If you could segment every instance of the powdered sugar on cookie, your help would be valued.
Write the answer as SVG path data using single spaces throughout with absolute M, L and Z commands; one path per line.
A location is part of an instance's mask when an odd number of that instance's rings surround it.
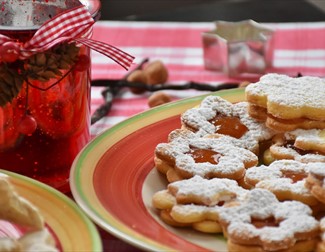
M 209 134 L 213 134 L 217 133 L 227 135 L 238 139 L 241 143 L 243 147 L 253 151 L 257 149 L 260 141 L 269 140 L 275 132 L 269 129 L 263 124 L 250 117 L 247 112 L 247 102 L 242 102 L 233 104 L 218 96 L 207 96 L 201 103 L 199 107 L 193 108 L 188 110 L 181 115 L 181 119 L 183 127 L 187 128 L 197 133 L 198 135 L 203 136 Z M 220 124 L 217 122 L 221 121 Z
M 190 227 L 201 232 L 210 233 L 222 233 L 227 240 L 228 251 L 310 251 L 325 252 L 324 220 L 318 221 L 324 212 L 325 200 L 325 80 L 314 77 L 293 78 L 278 74 L 267 74 L 256 83 L 246 86 L 246 101 L 233 104 L 221 97 L 212 95 L 205 97 L 199 105 L 184 112 L 181 116 L 181 128 L 170 132 L 167 143 L 157 144 L 155 151 L 155 163 L 157 170 L 166 175 L 168 182 L 167 188 L 154 194 L 153 204 L 163 221 L 169 225 L 177 227 Z M 262 164 L 258 163 L 258 154 Z
M 305 180 L 308 175 L 309 169 L 316 167 L 324 167 L 323 163 L 302 163 L 297 161 L 291 160 L 280 160 L 272 163 L 268 166 L 262 165 L 258 167 L 255 167 L 248 169 L 245 175 L 245 182 L 252 187 L 263 188 L 268 190 L 275 194 L 279 200 L 297 200 L 309 205 L 318 205 L 319 203 L 312 195 L 309 191 L 305 186 Z
M 226 202 L 238 197 L 244 195 L 247 191 L 239 186 L 236 181 L 228 179 L 220 179 L 216 178 L 209 180 L 203 178 L 199 176 L 194 176 L 192 179 L 185 180 L 174 182 L 168 185 L 168 190 L 177 198 L 177 202 L 188 203 L 198 203 L 208 206 L 216 205 L 220 202 Z M 188 199 L 192 199 L 189 202 Z
M 298 129 L 293 131 L 287 132 L 285 134 L 285 139 L 288 140 L 294 140 L 294 146 L 304 150 L 308 150 L 318 152 L 325 154 L 325 130 L 315 129 L 306 130 L 300 129 Z
M 325 162 L 325 145 L 322 134 L 325 131 L 316 129 L 309 130 L 297 129 L 297 130 L 286 132 L 283 134 L 279 134 L 273 137 L 273 143 L 270 147 L 270 152 L 272 156 L 276 159 L 291 159 L 302 162 L 306 163 L 311 162 Z
M 212 178 L 216 177 L 223 178 L 239 179 L 243 177 L 246 169 L 257 164 L 258 160 L 257 156 L 249 150 L 237 147 L 218 138 L 177 138 L 168 143 L 163 143 L 156 145 L 155 154 L 160 163 L 160 161 L 170 164 L 169 165 L 168 169 L 173 171 L 166 171 L 167 175 L 172 172 L 177 173 L 177 178 L 189 178 L 195 175 L 199 175 L 206 178 Z M 157 165 L 159 165 L 157 159 L 156 161 Z M 176 180 L 168 180 L 172 182 Z
M 306 234 L 310 240 L 318 236 L 318 221 L 312 215 L 311 209 L 305 204 L 295 201 L 291 201 L 279 202 L 271 192 L 263 189 L 252 189 L 246 196 L 246 200 L 237 206 L 221 208 L 219 214 L 219 220 L 226 230 L 229 238 L 235 243 L 250 245 L 257 245 L 266 250 L 276 250 L 287 249 L 293 246 L 299 239 L 297 234 Z M 267 219 L 274 219 L 272 226 L 256 227 L 253 220 L 265 220 Z
M 199 175 L 203 177 L 225 177 L 235 179 L 242 178 L 246 168 L 250 167 L 257 163 L 257 156 L 248 150 L 234 146 L 234 145 L 223 142 L 222 139 L 206 139 L 202 138 L 194 141 L 190 141 L 188 146 L 189 148 L 187 153 L 182 152 L 177 155 L 175 165 L 176 169 L 188 174 L 195 175 Z M 214 161 L 216 162 L 198 161 L 196 157 L 196 150 L 210 150 Z
M 248 102 L 251 102 L 258 106 L 267 108 L 267 112 L 278 118 L 288 119 L 299 118 L 307 118 L 317 120 L 325 120 L 325 101 L 324 97 L 325 91 L 325 80 L 317 77 L 306 76 L 297 78 L 293 78 L 285 75 L 275 74 L 268 74 L 261 77 L 258 83 L 251 84 L 246 87 L 246 97 Z

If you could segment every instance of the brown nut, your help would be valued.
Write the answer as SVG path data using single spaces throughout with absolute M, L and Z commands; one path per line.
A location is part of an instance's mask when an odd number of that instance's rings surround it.
M 135 70 L 127 77 L 127 81 L 132 82 L 142 83 L 147 84 L 148 81 L 147 74 L 143 72 L 145 71 L 139 70 Z M 136 94 L 140 94 L 146 91 L 144 90 L 146 89 L 141 88 L 131 87 L 130 89 L 132 93 Z
M 148 104 L 150 108 L 154 107 L 170 102 L 172 100 L 170 96 L 167 94 L 163 92 L 154 92 L 148 99 Z
M 168 78 L 168 71 L 165 65 L 159 59 L 148 64 L 143 70 L 147 76 L 148 80 L 147 84 L 153 85 L 158 84 L 162 84 L 166 82 Z

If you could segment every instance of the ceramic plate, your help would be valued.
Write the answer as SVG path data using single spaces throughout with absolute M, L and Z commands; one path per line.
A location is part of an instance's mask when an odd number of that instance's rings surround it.
M 165 178 L 155 171 L 153 157 L 155 146 L 161 142 L 166 142 L 168 134 L 173 130 L 180 127 L 180 114 L 186 110 L 197 105 L 205 96 L 198 96 L 157 107 L 132 117 L 105 131 L 88 144 L 75 160 L 71 170 L 70 183 L 73 195 L 76 201 L 92 220 L 104 229 L 121 239 L 139 248 L 152 251 L 171 250 L 194 251 L 214 250 L 221 251 L 226 251 L 225 239 L 221 236 L 204 234 L 186 229 L 179 229 L 170 227 L 161 222 L 151 204 L 151 196 L 159 190 L 165 189 L 167 184 Z M 213 93 L 219 95 L 232 102 L 242 101 L 244 97 L 243 89 L 234 89 Z
M 46 225 L 56 240 L 56 245 L 59 251 L 102 251 L 101 239 L 95 226 L 78 206 L 71 199 L 54 189 L 44 184 L 21 175 L 2 170 L 0 170 L 0 176 L 8 177 L 10 182 L 14 186 L 17 193 L 28 200 L 39 209 L 46 222 Z M 0 235 L 9 235 L 12 237 L 18 237 L 23 233 L 19 227 L 3 221 L 0 224 Z

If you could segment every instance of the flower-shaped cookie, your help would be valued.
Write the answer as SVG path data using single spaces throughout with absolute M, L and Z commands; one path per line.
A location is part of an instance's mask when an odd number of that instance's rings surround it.
M 199 134 L 189 130 L 185 128 L 181 128 L 183 129 L 178 129 L 174 130 L 169 134 L 168 138 L 168 142 L 177 141 L 183 142 L 188 140 L 191 139 L 208 138 L 213 139 L 218 139 L 217 142 L 221 141 L 228 144 L 231 144 L 237 147 L 247 149 L 246 147 L 250 144 L 245 142 L 239 139 L 232 137 L 228 135 L 220 134 L 216 133 L 212 134 L 207 134 L 203 136 L 200 136 Z M 252 143 L 251 147 L 254 148 Z
M 182 127 L 186 128 L 202 136 L 209 134 L 214 134 L 216 133 L 230 136 L 236 138 L 241 141 L 244 147 L 256 153 L 258 152 L 259 142 L 270 139 L 274 133 L 271 129 L 266 128 L 264 124 L 257 121 L 249 116 L 247 110 L 248 105 L 246 102 L 242 102 L 233 104 L 218 96 L 208 96 L 201 102 L 200 106 L 185 111 L 181 116 Z
M 157 169 L 163 173 L 166 173 L 169 182 L 190 178 L 196 175 L 207 178 L 212 178 L 216 177 L 221 178 L 228 178 L 238 180 L 244 177 L 245 169 L 257 164 L 258 160 L 257 156 L 249 150 L 237 147 L 220 139 L 200 138 L 183 138 L 167 143 L 161 143 L 156 146 L 155 153 L 156 158 L 155 159 Z
M 246 198 L 236 206 L 225 207 L 219 210 L 219 221 L 224 228 L 225 234 L 228 238 L 228 251 L 249 251 L 246 249 L 263 249 L 267 251 L 275 251 L 289 249 L 294 249 L 295 245 L 303 243 L 308 247 L 304 251 L 311 251 L 315 248 L 319 232 L 319 223 L 312 215 L 311 209 L 306 205 L 297 201 L 286 201 L 282 202 L 278 201 L 274 194 L 267 190 L 263 189 L 253 189 L 246 194 Z
M 175 182 L 169 184 L 167 190 L 163 190 L 156 193 L 153 197 L 153 206 L 160 210 L 160 215 L 163 221 L 172 226 L 191 226 L 195 229 L 202 232 L 213 233 L 222 232 L 220 225 L 218 222 L 218 210 L 223 204 L 236 201 L 241 200 L 248 191 L 238 186 L 237 182 L 233 180 L 215 178 L 210 180 L 197 176 L 192 177 L 192 178 Z
M 249 114 L 253 117 L 258 119 L 263 118 L 263 113 L 266 120 L 266 125 L 274 130 L 283 131 L 293 130 L 299 128 L 309 129 L 314 128 L 325 128 L 325 101 L 324 97 L 325 89 L 325 80 L 317 77 L 306 76 L 298 78 L 293 78 L 285 75 L 275 74 L 266 74 L 260 78 L 259 82 L 248 85 L 245 90 L 247 102 L 250 104 L 249 110 Z
M 305 180 L 308 175 L 308 171 L 313 167 L 324 167 L 324 163 L 302 163 L 297 161 L 291 160 L 278 160 L 280 161 L 275 161 L 268 166 L 262 165 L 257 167 L 253 167 L 247 170 L 244 179 L 245 183 L 252 187 L 263 188 L 268 190 L 275 194 L 277 198 L 281 201 L 286 200 L 296 200 L 304 203 L 311 206 L 319 205 L 319 201 L 313 196 L 305 186 Z

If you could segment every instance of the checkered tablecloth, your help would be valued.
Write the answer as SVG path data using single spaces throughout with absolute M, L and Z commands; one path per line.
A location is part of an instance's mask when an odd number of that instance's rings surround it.
M 176 23 L 140 22 L 98 21 L 95 26 L 93 38 L 113 45 L 136 57 L 134 67 L 146 57 L 152 60 L 162 60 L 166 65 L 169 72 L 169 83 L 184 83 L 190 81 L 218 84 L 226 82 L 239 81 L 230 78 L 221 72 L 216 72 L 205 70 L 203 60 L 203 53 L 201 36 L 202 32 L 214 29 L 214 23 Z M 277 72 L 295 76 L 299 73 L 306 75 L 325 76 L 325 21 L 316 23 L 288 23 L 264 24 L 275 30 L 274 37 L 274 54 L 273 67 L 267 72 Z M 127 89 L 121 92 L 114 100 L 111 111 L 104 118 L 92 125 L 91 130 L 93 137 L 117 123 L 129 117 L 148 109 L 147 100 L 150 93 L 138 95 L 133 94 Z M 128 73 L 114 62 L 98 53 L 92 52 L 92 79 L 121 79 Z M 101 230 L 105 251 L 140 251 L 131 246 Z M 104 87 L 92 87 L 91 108 L 92 112 L 104 102 L 101 93 Z M 184 91 L 167 91 L 175 100 L 201 94 L 204 92 L 192 90 Z
M 230 78 L 221 72 L 209 71 L 204 68 L 201 33 L 205 31 L 212 30 L 215 26 L 213 22 L 209 23 L 139 22 L 117 21 L 100 21 L 95 24 L 93 38 L 113 45 L 136 57 L 134 66 L 146 57 L 152 60 L 161 60 L 167 66 L 169 73 L 168 83 L 182 83 L 193 81 L 218 84 L 223 82 L 238 81 Z M 274 50 L 273 67 L 266 71 L 295 75 L 299 73 L 307 75 L 325 76 L 325 22 L 318 22 L 314 23 L 270 23 L 265 25 L 275 30 L 273 37 L 274 41 Z M 133 115 L 148 110 L 147 100 L 149 92 L 139 95 L 132 94 L 127 88 L 114 99 L 112 109 L 106 116 L 91 127 L 91 132 L 94 136 L 115 124 Z M 92 79 L 120 79 L 128 73 L 113 61 L 98 53 L 92 52 Z M 104 102 L 101 95 L 102 87 L 92 87 L 91 107 L 92 112 Z M 188 90 L 184 91 L 168 91 L 175 100 L 191 96 L 202 94 L 202 91 Z

